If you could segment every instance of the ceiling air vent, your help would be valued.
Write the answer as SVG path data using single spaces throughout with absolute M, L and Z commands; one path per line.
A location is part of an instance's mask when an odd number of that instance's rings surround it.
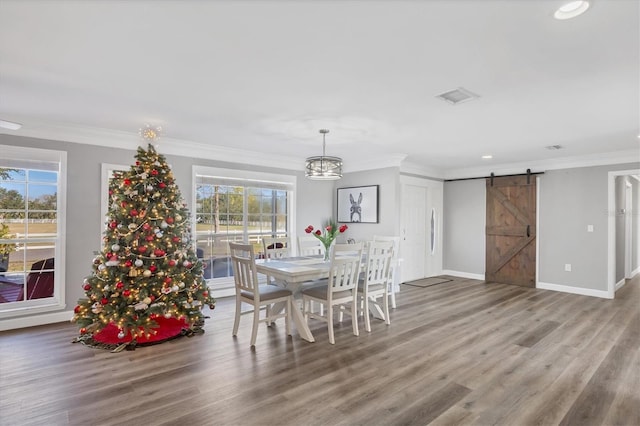
M 445 92 L 435 97 L 454 105 L 478 98 L 480 96 L 473 93 L 461 87 Z
M 550 145 L 545 147 L 548 150 L 559 150 L 563 148 L 561 145 Z

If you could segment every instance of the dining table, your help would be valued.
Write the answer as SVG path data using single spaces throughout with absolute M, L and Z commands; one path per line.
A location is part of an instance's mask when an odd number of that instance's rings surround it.
M 286 288 L 291 290 L 297 302 L 301 297 L 300 293 L 303 283 L 328 277 L 330 269 L 331 263 L 324 261 L 323 257 L 319 256 L 303 256 L 297 257 L 271 259 L 256 259 L 256 271 L 274 279 Z M 297 303 L 292 303 L 291 314 L 296 328 L 302 339 L 313 343 L 315 340 L 303 315 L 302 307 Z M 285 308 L 277 304 L 271 309 L 278 310 Z
M 276 280 L 279 284 L 292 291 L 296 302 L 292 304 L 291 315 L 297 330 L 301 338 L 309 342 L 314 342 L 315 340 L 311 331 L 304 317 L 303 311 L 303 307 L 297 303 L 301 299 L 301 291 L 303 284 L 311 282 L 321 279 L 328 278 L 331 266 L 331 262 L 324 260 L 322 256 L 301 256 L 295 257 L 272 259 L 256 259 L 256 268 L 257 272 L 268 276 Z M 378 318 L 384 318 L 384 315 L 377 305 L 372 305 L 372 314 Z M 284 309 L 284 305 L 276 304 L 272 309 L 278 311 Z M 365 267 L 365 262 L 362 262 L 362 266 Z

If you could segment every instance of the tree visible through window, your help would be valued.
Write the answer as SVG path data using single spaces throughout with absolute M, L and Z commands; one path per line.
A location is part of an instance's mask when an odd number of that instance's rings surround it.
M 0 168 L 0 303 L 21 302 L 30 300 L 54 297 L 55 250 L 58 236 L 58 210 L 57 205 L 59 172 L 55 170 L 40 170 L 36 168 Z
M 247 241 L 253 244 L 258 256 L 262 256 L 262 237 L 267 236 L 279 237 L 288 236 L 290 219 L 289 206 L 293 184 L 267 181 L 262 182 L 235 178 L 218 178 L 197 174 L 195 188 L 196 239 L 198 254 L 206 264 L 205 279 L 220 278 L 221 285 L 228 284 L 233 272 L 229 258 L 228 241 Z

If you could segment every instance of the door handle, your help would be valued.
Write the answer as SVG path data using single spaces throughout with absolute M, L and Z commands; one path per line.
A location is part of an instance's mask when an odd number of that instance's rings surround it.
M 527 225 L 526 233 L 527 237 L 530 237 L 530 225 Z

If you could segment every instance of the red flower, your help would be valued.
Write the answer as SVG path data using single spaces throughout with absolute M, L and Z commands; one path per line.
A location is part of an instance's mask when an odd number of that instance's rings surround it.
M 348 226 L 344 224 L 340 226 L 339 231 L 339 232 L 344 233 L 348 228 Z
M 316 230 L 315 235 L 321 236 L 320 235 L 322 234 L 320 230 Z
M 332 227 L 333 226 L 329 225 L 325 227 L 326 231 L 330 232 L 332 231 Z
M 305 227 L 305 232 L 308 233 L 314 232 L 312 231 L 314 230 L 313 226 L 309 225 L 306 229 Z

